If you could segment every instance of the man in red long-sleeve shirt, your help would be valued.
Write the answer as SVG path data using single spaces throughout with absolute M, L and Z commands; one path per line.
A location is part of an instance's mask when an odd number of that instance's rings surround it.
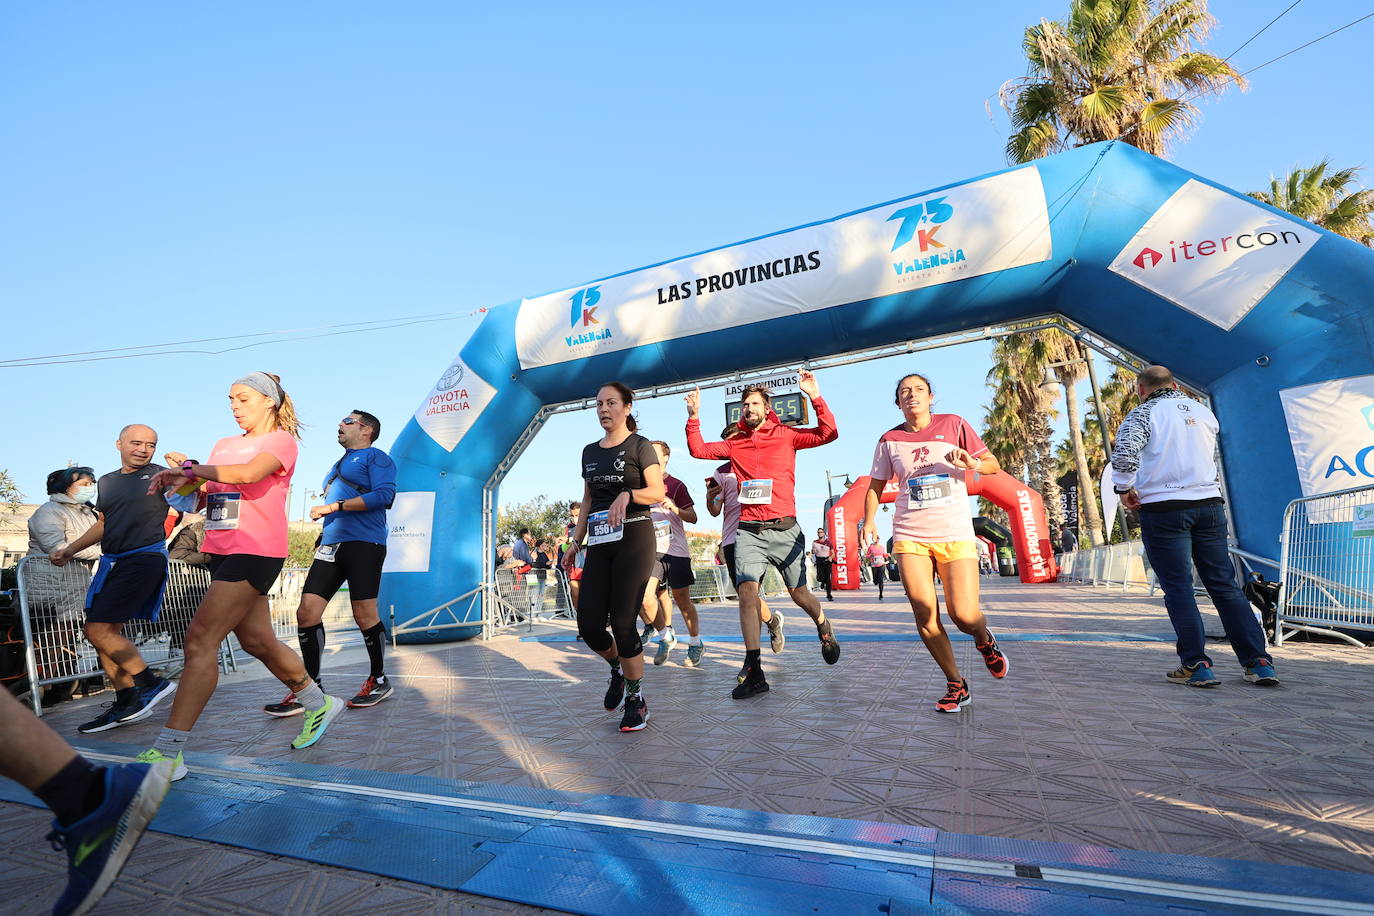
M 811 400 L 819 423 L 815 428 L 801 429 L 783 426 L 770 408 L 769 393 L 759 385 L 744 388 L 740 424 L 744 434 L 725 441 L 706 443 L 702 437 L 698 415 L 700 398 L 698 389 L 686 396 L 687 413 L 686 436 L 690 454 L 697 459 L 728 459 L 739 482 L 740 519 L 735 550 L 741 629 L 746 648 L 745 677 L 731 692 L 736 700 L 769 690 L 760 662 L 759 585 L 769 563 L 779 570 L 794 602 L 816 622 L 824 661 L 833 665 L 840 656 L 840 646 L 820 605 L 807 586 L 805 574 L 806 541 L 795 516 L 795 451 L 823 445 L 839 437 L 833 416 L 820 394 L 814 374 L 803 369 L 799 374 L 799 387 Z

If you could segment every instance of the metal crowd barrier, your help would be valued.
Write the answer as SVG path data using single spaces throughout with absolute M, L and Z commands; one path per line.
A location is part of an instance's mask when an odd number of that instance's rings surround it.
M 1145 556 L 1142 541 L 1134 540 L 1126 542 L 1068 551 L 1059 556 L 1059 581 L 1100 586 L 1120 587 L 1123 592 L 1133 589 L 1143 589 L 1153 596 L 1159 586 Z
M 1275 640 L 1276 646 L 1295 632 L 1302 631 L 1333 637 L 1360 647 L 1366 644 L 1342 630 L 1374 631 L 1374 485 L 1292 500 L 1285 510 L 1281 538 L 1280 576 L 1281 586 Z
M 18 567 L 19 610 L 25 645 L 25 660 L 33 708 L 40 716 L 42 687 L 104 674 L 94 647 L 86 641 L 83 631 L 85 598 L 93 568 L 78 560 L 57 568 L 45 556 L 24 557 Z M 183 663 L 185 631 L 211 580 L 207 569 L 171 561 L 163 609 L 157 621 L 134 620 L 126 624 L 123 632 L 137 647 L 145 662 L 152 668 L 174 669 Z M 227 669 L 232 663 L 225 647 L 221 647 L 220 666 Z
M 531 628 L 537 620 L 576 619 L 566 574 L 560 569 L 549 569 L 542 596 L 534 573 L 517 574 L 508 568 L 495 571 L 495 581 L 491 586 L 493 615 L 482 620 L 483 638 L 489 638 L 503 631 L 522 625 Z M 695 581 L 690 590 L 692 600 L 703 603 L 735 601 L 736 594 L 725 567 L 702 563 L 693 565 Z M 443 615 L 452 606 L 473 596 L 471 592 L 396 627 L 396 632 L 422 631 L 450 626 L 473 626 L 479 622 L 453 623 L 435 627 Z M 785 591 L 781 576 L 770 566 L 761 585 L 763 594 L 772 597 Z
M 494 593 L 495 597 L 495 617 L 484 630 L 496 631 L 506 629 L 523 623 L 532 628 L 536 621 L 550 619 L 571 619 L 575 617 L 569 584 L 565 572 L 560 568 L 552 568 L 545 571 L 545 578 L 542 583 L 534 571 L 519 573 L 511 569 L 499 569 L 495 571 Z

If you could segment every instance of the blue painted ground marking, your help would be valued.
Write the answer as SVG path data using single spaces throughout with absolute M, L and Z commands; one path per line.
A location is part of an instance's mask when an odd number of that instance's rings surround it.
M 1146 914 L 1166 908 L 1195 913 L 1374 913 L 1374 876 L 1294 867 L 944 833 L 927 828 L 738 810 L 604 795 L 592 795 L 295 763 L 197 754 L 189 761 L 190 777 L 176 784 L 153 825 L 157 831 L 528 904 L 594 914 L 623 914 L 625 906 L 666 908 L 672 912 L 903 914 L 930 912 Z M 107 744 L 86 752 L 94 760 L 133 755 L 137 747 Z M 13 783 L 1 782 L 0 799 L 37 806 L 36 800 Z
M 998 633 L 998 643 L 1029 642 L 1174 642 L 1176 638 L 1173 634 L 1133 634 L 1080 632 L 1070 633 Z M 838 633 L 842 642 L 903 642 L 920 641 L 919 633 L 882 633 L 868 634 Z M 576 634 L 556 634 L 521 636 L 522 642 L 559 643 L 572 643 L 578 641 Z M 709 643 L 742 643 L 742 637 L 738 634 L 702 635 L 703 641 Z M 970 641 L 973 637 L 960 632 L 951 632 L 948 637 L 953 641 Z

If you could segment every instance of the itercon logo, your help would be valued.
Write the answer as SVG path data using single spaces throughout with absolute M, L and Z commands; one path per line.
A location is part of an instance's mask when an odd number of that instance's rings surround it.
M 939 236 L 940 231 L 954 215 L 954 208 L 941 196 L 905 207 L 894 212 L 888 217 L 888 221 L 901 220 L 890 251 L 895 253 L 915 242 L 918 250 L 910 253 L 906 260 L 894 262 L 892 266 L 898 277 L 921 272 L 967 260 L 963 248 L 954 248 L 947 238 L 942 240 Z
M 1304 244 L 1296 232 L 1288 231 L 1276 232 L 1261 230 L 1199 241 L 1170 241 L 1168 255 L 1149 247 L 1142 248 L 1132 261 L 1137 268 L 1144 270 L 1155 267 L 1166 260 L 1171 264 L 1183 261 L 1192 261 L 1220 254 L 1240 255 L 1245 249 L 1263 248 L 1277 245 Z
M 612 338 L 612 334 L 609 328 L 601 327 L 601 321 L 596 316 L 597 304 L 600 300 L 599 286 L 592 286 L 577 291 L 570 297 L 571 309 L 570 326 L 575 329 L 581 329 L 581 333 L 576 333 L 565 336 L 565 343 L 570 347 Z

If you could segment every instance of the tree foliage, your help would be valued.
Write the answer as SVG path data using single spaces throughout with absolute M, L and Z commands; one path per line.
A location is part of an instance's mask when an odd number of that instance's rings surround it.
M 541 538 L 554 539 L 564 534 L 571 515 L 569 508 L 570 500 L 551 501 L 547 495 L 541 494 L 530 500 L 500 507 L 498 511 L 497 528 L 497 543 L 508 544 L 515 540 L 521 528 L 528 528 L 537 542 Z
M 12 514 L 18 511 L 22 504 L 24 495 L 9 473 L 7 469 L 0 469 L 0 513 Z
M 1360 189 L 1355 186 L 1360 167 L 1330 171 L 1330 159 L 1324 159 L 1310 167 L 1296 167 L 1284 178 L 1271 177 L 1269 190 L 1250 192 L 1251 197 L 1281 209 L 1325 229 L 1368 246 L 1374 247 L 1374 189 Z
M 1165 155 L 1169 146 L 1195 125 L 1200 113 L 1191 100 L 1201 96 L 1221 94 L 1232 82 L 1244 88 L 1242 75 L 1223 59 L 1194 48 L 1204 40 L 1214 23 L 1205 0 L 1071 0 L 1067 18 L 1061 21 L 1042 20 L 1024 31 L 1023 49 L 1029 65 L 1027 76 L 1005 82 L 999 95 L 1014 129 L 1004 150 L 1010 162 L 1025 162 L 1073 147 L 1119 138 L 1155 155 Z

